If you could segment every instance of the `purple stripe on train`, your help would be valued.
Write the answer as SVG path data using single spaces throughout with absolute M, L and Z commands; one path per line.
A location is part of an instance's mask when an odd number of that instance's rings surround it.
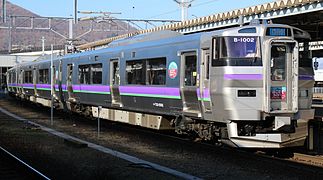
M 151 87 L 133 86 L 120 86 L 119 89 L 120 89 L 120 93 L 124 93 L 139 94 L 147 94 L 156 95 L 173 96 L 180 96 L 180 92 L 179 88 L 175 88 L 161 87 Z
M 110 87 L 105 85 L 72 85 L 73 90 L 80 91 L 85 91 L 102 92 L 110 92 Z M 67 90 L 67 86 L 64 84 L 62 84 L 62 90 Z M 44 88 L 48 86 L 49 89 L 50 87 L 50 85 L 46 85 L 46 86 L 39 87 L 37 86 L 38 88 L 42 88 L 42 87 Z M 55 84 L 55 89 L 59 89 L 59 85 Z
M 261 74 L 224 74 L 224 79 L 227 80 L 261 80 L 263 79 L 263 75 Z
M 28 87 L 33 88 L 34 86 L 34 84 L 21 84 L 21 86 L 26 87 Z
M 51 88 L 51 85 L 49 84 L 36 84 L 36 88 L 40 88 L 49 89 Z
M 314 80 L 314 76 L 310 75 L 299 75 L 299 80 Z
M 201 89 L 198 89 L 196 90 L 198 98 L 204 98 L 205 99 L 210 98 L 210 90 L 208 88 L 204 88 L 203 90 L 203 94 L 201 97 L 200 90 Z
M 73 90 L 86 91 L 101 92 L 110 92 L 110 87 L 105 85 L 73 85 Z
M 81 89 L 81 86 L 79 85 L 72 85 L 73 90 L 78 91 L 82 90 Z

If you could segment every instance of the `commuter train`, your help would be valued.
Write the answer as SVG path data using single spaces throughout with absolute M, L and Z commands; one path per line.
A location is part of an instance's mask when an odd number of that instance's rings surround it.
M 312 63 L 305 45 L 300 49 L 298 41 L 309 41 L 309 34 L 299 29 L 286 25 L 274 24 L 263 21 L 254 21 L 248 25 L 206 32 L 202 32 L 184 35 L 173 31 L 163 31 L 136 36 L 114 41 L 105 48 L 53 58 L 53 65 L 51 69 L 51 58 L 17 65 L 8 71 L 7 78 L 8 90 L 10 94 L 27 100 L 47 106 L 51 106 L 51 92 L 53 92 L 53 106 L 86 115 L 160 130 L 172 129 L 181 134 L 190 134 L 205 140 L 215 140 L 235 147 L 250 148 L 278 148 L 304 145 L 307 134 L 307 121 L 313 119 L 314 111 L 311 107 L 312 101 L 312 88 L 314 83 Z

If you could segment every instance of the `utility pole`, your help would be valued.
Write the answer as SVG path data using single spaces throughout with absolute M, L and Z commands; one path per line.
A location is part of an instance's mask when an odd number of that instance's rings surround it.
M 6 0 L 2 0 L 2 19 L 3 23 L 6 23 L 7 20 L 6 19 L 7 14 L 6 13 Z
M 67 47 L 68 45 L 67 49 L 70 50 L 71 53 L 74 53 L 74 43 L 73 45 L 74 40 L 73 29 L 74 28 L 73 25 L 73 19 L 69 19 L 69 35 L 67 41 L 68 44 Z
M 77 8 L 78 10 L 77 5 L 77 0 L 74 0 L 74 24 L 77 24 L 78 23 L 78 19 L 77 15 L 78 11 Z
M 45 54 L 45 40 L 46 40 L 43 35 L 41 39 L 42 43 L 42 56 L 46 55 Z
M 172 0 L 174 1 L 179 4 L 179 5 L 181 8 L 181 21 L 183 21 L 187 20 L 188 15 L 187 14 L 188 8 L 191 7 L 191 3 L 195 0 Z
M 50 69 L 51 75 L 50 74 L 51 82 L 51 115 L 50 122 L 51 126 L 53 126 L 53 122 L 54 106 L 54 96 L 53 98 L 54 94 L 54 76 L 55 76 L 54 72 L 53 57 L 53 44 L 51 44 L 51 71 Z
M 12 16 L 10 16 L 9 18 L 9 22 L 8 37 L 9 41 L 8 46 L 8 52 L 10 55 L 12 48 Z

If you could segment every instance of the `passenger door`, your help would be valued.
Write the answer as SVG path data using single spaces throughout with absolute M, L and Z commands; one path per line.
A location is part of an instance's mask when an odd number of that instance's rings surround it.
M 34 67 L 32 72 L 33 74 L 32 78 L 33 76 L 33 81 L 32 79 L 34 88 L 34 93 L 35 97 L 36 97 L 40 96 L 38 95 L 37 86 L 38 74 L 37 76 L 38 72 L 37 74 L 37 69 L 38 68 Z
M 66 76 L 67 74 L 66 81 L 66 88 L 68 96 L 68 100 L 74 102 L 76 101 L 73 90 L 73 86 L 71 85 L 73 85 L 72 81 L 73 77 L 73 64 L 68 64 L 67 67 L 67 72 Z
M 270 94 L 269 96 L 270 100 L 270 112 L 275 113 L 292 113 L 297 112 L 298 108 L 298 63 L 297 58 L 298 56 L 295 42 L 291 43 L 287 43 L 273 42 L 270 49 L 270 67 L 268 72 L 270 80 L 269 79 L 270 88 L 269 86 Z
M 200 67 L 200 86 L 198 95 L 199 100 L 201 103 L 202 110 L 204 115 L 210 114 L 212 112 L 211 109 L 211 104 L 210 91 L 209 86 L 210 88 L 209 81 L 210 63 L 210 50 L 208 49 L 202 49 Z
M 122 105 L 120 93 L 119 89 L 120 83 L 120 78 L 119 63 L 119 59 L 111 59 L 110 62 L 110 85 L 111 101 L 111 105 L 115 107 L 122 107 Z
M 196 51 L 191 51 L 189 52 L 183 52 L 181 55 L 181 76 L 180 80 L 181 94 L 183 105 L 183 109 L 184 115 L 190 116 L 201 117 L 200 105 L 199 103 L 197 94 L 199 90 L 198 86 L 199 86 L 198 80 L 197 65 L 197 55 Z
M 24 70 L 20 70 L 19 77 L 19 82 L 18 80 L 19 88 L 21 90 L 19 90 L 21 94 L 25 94 L 23 86 L 24 82 Z

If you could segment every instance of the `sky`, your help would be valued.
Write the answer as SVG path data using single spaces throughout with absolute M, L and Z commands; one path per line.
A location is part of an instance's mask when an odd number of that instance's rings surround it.
M 162 19 L 181 20 L 181 12 L 177 3 L 173 0 L 78 0 L 78 11 L 102 11 L 116 13 L 122 13 L 113 15 L 114 17 L 119 18 L 142 19 Z M 271 2 L 275 0 L 194 0 L 188 10 L 188 19 L 192 19 L 194 18 L 232 10 L 251 6 Z M 74 4 L 74 0 L 8 0 L 8 1 L 31 11 L 41 16 L 70 17 L 73 15 Z M 85 15 L 79 14 L 79 17 L 90 15 Z

